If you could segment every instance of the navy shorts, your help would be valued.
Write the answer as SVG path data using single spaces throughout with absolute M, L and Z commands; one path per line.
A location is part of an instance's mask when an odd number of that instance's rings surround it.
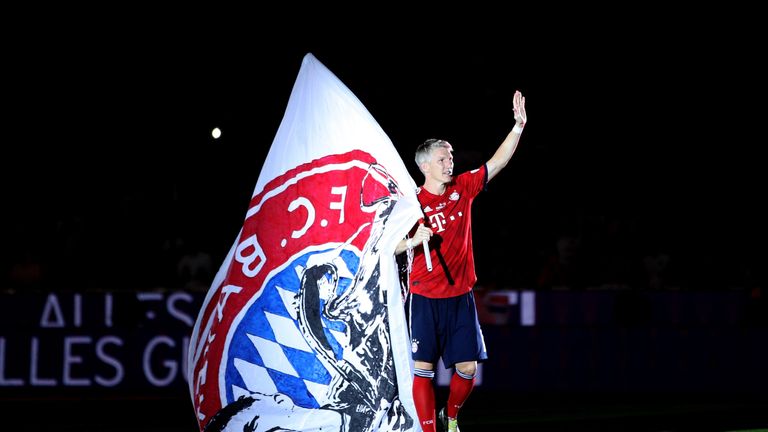
M 410 304 L 410 322 L 412 354 L 414 360 L 431 363 L 436 366 L 438 361 L 442 357 L 445 368 L 452 368 L 456 363 L 470 361 L 483 361 L 487 359 L 486 349 L 477 315 L 473 292 L 455 297 L 433 299 L 416 294 L 412 294 Z

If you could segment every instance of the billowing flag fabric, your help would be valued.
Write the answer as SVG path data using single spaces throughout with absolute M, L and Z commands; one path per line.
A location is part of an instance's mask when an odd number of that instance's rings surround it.
M 240 232 L 208 291 L 193 331 L 188 354 L 188 377 L 193 405 L 201 431 L 410 431 L 418 428 L 411 395 L 410 347 L 394 253 L 395 247 L 421 215 L 413 181 L 389 138 L 354 94 L 311 54 L 305 55 L 281 123 L 264 164 Z

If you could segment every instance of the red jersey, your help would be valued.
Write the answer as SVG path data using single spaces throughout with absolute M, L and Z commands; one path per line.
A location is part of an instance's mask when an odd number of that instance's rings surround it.
M 429 243 L 430 254 L 433 268 L 431 272 L 427 270 L 422 246 L 415 247 L 410 282 L 411 292 L 430 298 L 446 298 L 465 294 L 471 290 L 477 280 L 473 254 L 471 222 L 471 207 L 474 199 L 487 183 L 487 168 L 484 164 L 481 168 L 460 174 L 447 184 L 443 195 L 435 195 L 423 188 L 417 189 L 417 196 L 427 219 L 424 224 L 432 229 L 433 235 Z

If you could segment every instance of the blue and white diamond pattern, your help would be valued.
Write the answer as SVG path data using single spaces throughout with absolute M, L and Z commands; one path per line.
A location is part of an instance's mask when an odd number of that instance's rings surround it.
M 306 254 L 287 266 L 267 283 L 258 299 L 251 305 L 244 318 L 234 331 L 229 350 L 228 362 L 225 373 L 227 397 L 230 402 L 239 396 L 256 392 L 266 394 L 282 393 L 288 395 L 296 405 L 311 408 L 317 408 L 327 403 L 328 386 L 331 382 L 332 375 L 305 340 L 298 326 L 296 294 L 300 288 L 300 276 L 307 261 L 312 254 Z M 344 323 L 323 320 L 326 336 L 333 347 L 337 358 L 341 357 L 343 348 L 347 344 Z M 346 268 L 340 274 L 353 275 L 358 262 L 357 255 L 345 250 L 340 254 Z M 340 280 L 339 287 L 343 291 L 351 280 Z

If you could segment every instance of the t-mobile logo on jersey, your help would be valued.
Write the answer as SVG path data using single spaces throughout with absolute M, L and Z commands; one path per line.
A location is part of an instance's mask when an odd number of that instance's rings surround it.
M 436 229 L 437 233 L 444 231 L 447 220 L 444 216 L 442 212 L 436 213 L 428 216 L 432 229 Z M 452 221 L 459 217 L 463 216 L 463 212 L 458 212 L 455 216 L 451 215 L 448 220 Z
M 431 224 L 431 228 L 436 229 L 436 232 L 441 232 L 445 230 L 444 225 L 445 227 L 446 220 L 441 211 L 440 213 L 436 213 L 429 216 L 429 219 Z

